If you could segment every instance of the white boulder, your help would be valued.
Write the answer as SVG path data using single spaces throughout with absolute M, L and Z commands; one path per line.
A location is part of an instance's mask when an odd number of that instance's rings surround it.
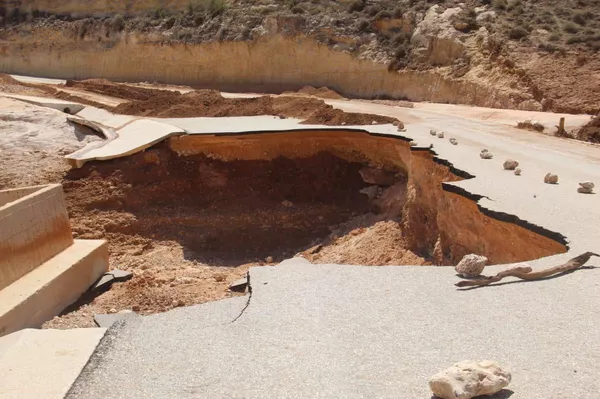
M 558 182 L 558 175 L 552 174 L 553 173 L 549 173 L 545 175 L 544 179 L 544 183 L 551 184 L 557 184 Z
M 487 257 L 474 254 L 469 254 L 464 256 L 455 268 L 456 272 L 465 277 L 475 277 L 480 275 L 484 269 L 488 261 Z
M 511 379 L 511 374 L 492 361 L 483 361 L 479 362 L 467 361 L 456 363 L 456 364 L 448 369 L 437 374 L 430 378 L 429 383 L 431 389 L 434 395 L 442 399 L 470 399 L 482 395 L 492 395 L 500 391 L 510 383 Z
M 519 166 L 519 162 L 511 159 L 507 159 L 504 163 L 503 166 L 505 170 L 514 170 Z

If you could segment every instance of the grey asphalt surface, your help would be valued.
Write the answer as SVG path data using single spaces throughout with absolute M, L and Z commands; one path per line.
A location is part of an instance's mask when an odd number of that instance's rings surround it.
M 524 399 L 599 398 L 600 384 L 600 269 L 587 269 L 553 279 L 533 282 L 520 282 L 462 291 L 452 285 L 458 280 L 451 268 L 421 267 L 369 267 L 338 265 L 313 265 L 288 262 L 277 267 L 252 268 L 250 272 L 252 297 L 242 297 L 181 309 L 153 316 L 128 318 L 111 329 L 72 389 L 70 398 L 432 398 L 427 383 L 430 376 L 458 361 L 490 359 L 498 362 L 513 372 L 513 382 L 499 398 Z M 592 258 L 589 265 L 600 266 L 600 259 Z

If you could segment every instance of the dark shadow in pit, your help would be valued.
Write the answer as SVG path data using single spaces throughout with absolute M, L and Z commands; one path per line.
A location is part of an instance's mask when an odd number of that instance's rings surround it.
M 183 247 L 185 259 L 213 265 L 233 266 L 262 261 L 270 256 L 275 262 L 290 257 L 329 235 L 332 227 L 371 211 L 373 206 L 360 190 L 367 186 L 359 172 L 364 164 L 348 162 L 325 152 L 306 158 L 290 159 L 281 157 L 267 161 L 220 161 L 201 156 L 177 156 L 162 143 L 152 149 L 126 158 L 87 164 L 81 169 L 70 171 L 64 183 L 72 221 L 81 231 L 102 228 L 106 235 L 115 234 L 123 241 L 138 236 L 155 241 L 175 241 Z M 105 226 L 95 226 L 100 219 Z

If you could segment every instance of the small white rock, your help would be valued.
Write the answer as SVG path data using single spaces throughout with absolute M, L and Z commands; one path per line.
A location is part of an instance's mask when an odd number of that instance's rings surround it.
M 286 207 L 293 207 L 293 203 L 292 202 L 288 200 L 285 200 L 281 202 L 282 205 Z
M 558 182 L 558 176 L 554 174 L 550 173 L 548 173 L 544 178 L 544 183 L 551 184 L 557 184 Z
M 451 144 L 455 145 L 459 144 L 458 143 L 457 139 L 454 138 L 450 138 L 449 140 Z
M 437 374 L 430 378 L 429 383 L 431 389 L 434 395 L 443 399 L 470 399 L 482 395 L 492 395 L 500 391 L 510 383 L 511 379 L 511 374 L 503 369 L 495 363 L 490 361 L 472 362 L 474 361 L 464 361 L 458 363 L 444 371 Z
M 480 156 L 483 159 L 491 159 L 493 158 L 493 154 L 486 149 L 485 149 L 481 151 Z
M 521 169 L 517 167 L 514 171 L 514 174 L 518 176 L 520 176 L 522 171 L 521 170 Z
M 593 189 L 595 186 L 593 182 L 589 181 L 585 182 L 580 182 L 579 185 L 583 188 L 589 189 Z
M 412 147 L 416 146 L 419 144 L 415 141 L 412 141 L 408 144 Z
M 464 256 L 455 268 L 456 272 L 460 274 L 465 277 L 475 277 L 480 275 L 484 269 L 488 261 L 487 257 L 474 254 L 469 254 Z
M 444 132 L 442 131 L 443 132 L 439 132 L 437 135 L 438 138 L 444 138 Z
M 435 136 L 437 135 L 437 131 L 435 130 L 430 130 L 430 135 Z
M 507 159 L 504 163 L 503 166 L 505 170 L 514 170 L 519 166 L 519 162 L 511 159 Z

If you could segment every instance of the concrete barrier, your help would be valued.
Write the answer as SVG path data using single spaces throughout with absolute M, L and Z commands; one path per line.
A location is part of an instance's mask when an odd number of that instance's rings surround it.
M 44 322 L 55 316 L 75 301 L 99 278 L 108 270 L 108 248 L 105 240 L 73 240 L 61 184 L 55 184 L 0 191 L 0 336 L 28 327 L 39 327 Z
M 39 186 L 0 191 L 0 290 L 6 287 L 73 244 L 72 234 L 61 184 Z

